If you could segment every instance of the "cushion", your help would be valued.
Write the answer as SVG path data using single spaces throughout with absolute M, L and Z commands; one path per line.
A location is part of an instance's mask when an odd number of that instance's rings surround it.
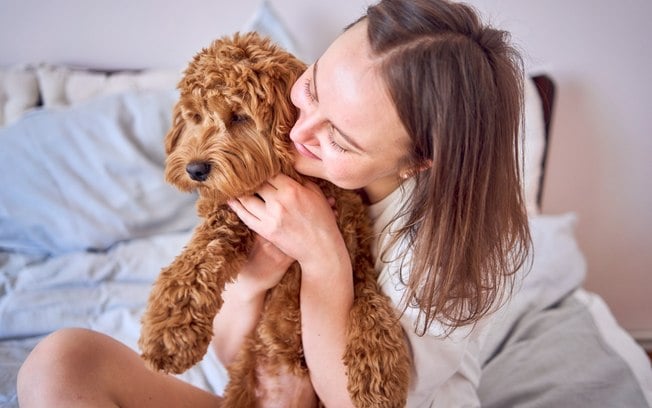
M 11 66 L 13 67 L 0 68 L 0 127 L 9 124 L 15 121 L 19 118 L 26 112 L 36 107 L 39 101 L 39 93 L 36 75 L 34 68 L 30 66 Z
M 181 72 L 176 70 L 155 70 L 133 71 L 110 73 L 100 72 L 63 66 L 42 64 L 37 67 L 36 72 L 44 107 L 58 107 L 72 105 L 88 100 L 94 97 L 109 95 L 132 90 L 171 90 L 176 88 L 177 83 L 181 78 Z
M 0 249 L 38 254 L 55 255 L 70 251 L 108 248 L 120 241 L 165 232 L 192 228 L 196 222 L 194 207 L 195 197 L 191 194 L 181 193 L 165 182 L 163 176 L 164 161 L 163 138 L 170 125 L 172 107 L 178 98 L 177 91 L 143 91 L 111 95 L 65 109 L 47 109 L 31 113 L 11 126 L 0 129 L 0 183 L 3 187 L 0 193 Z

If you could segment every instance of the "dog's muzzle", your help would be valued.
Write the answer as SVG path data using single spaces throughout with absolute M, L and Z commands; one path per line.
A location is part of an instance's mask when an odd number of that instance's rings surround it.
M 211 167 L 210 163 L 204 162 L 190 162 L 186 167 L 186 171 L 192 180 L 196 181 L 201 182 L 205 181 L 208 177 L 211 171 Z

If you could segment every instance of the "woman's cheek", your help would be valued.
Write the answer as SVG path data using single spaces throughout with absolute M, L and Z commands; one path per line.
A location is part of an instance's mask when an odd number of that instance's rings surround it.
M 332 162 L 324 163 L 327 175 L 327 179 L 334 184 L 341 188 L 348 189 L 356 189 L 362 187 L 357 184 L 359 184 L 359 175 L 355 171 L 355 167 L 347 160 L 340 160 L 342 159 Z

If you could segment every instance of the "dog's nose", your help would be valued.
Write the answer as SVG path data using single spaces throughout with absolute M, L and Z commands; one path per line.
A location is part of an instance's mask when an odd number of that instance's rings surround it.
M 186 170 L 192 180 L 202 182 L 206 180 L 211 170 L 211 166 L 210 163 L 204 162 L 191 162 L 186 166 Z

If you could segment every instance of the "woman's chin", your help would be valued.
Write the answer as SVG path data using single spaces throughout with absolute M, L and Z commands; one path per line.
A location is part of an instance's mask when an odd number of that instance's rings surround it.
M 324 178 L 315 171 L 314 166 L 310 166 L 305 158 L 298 156 L 294 164 L 294 167 L 296 171 L 304 175 L 313 177 Z

